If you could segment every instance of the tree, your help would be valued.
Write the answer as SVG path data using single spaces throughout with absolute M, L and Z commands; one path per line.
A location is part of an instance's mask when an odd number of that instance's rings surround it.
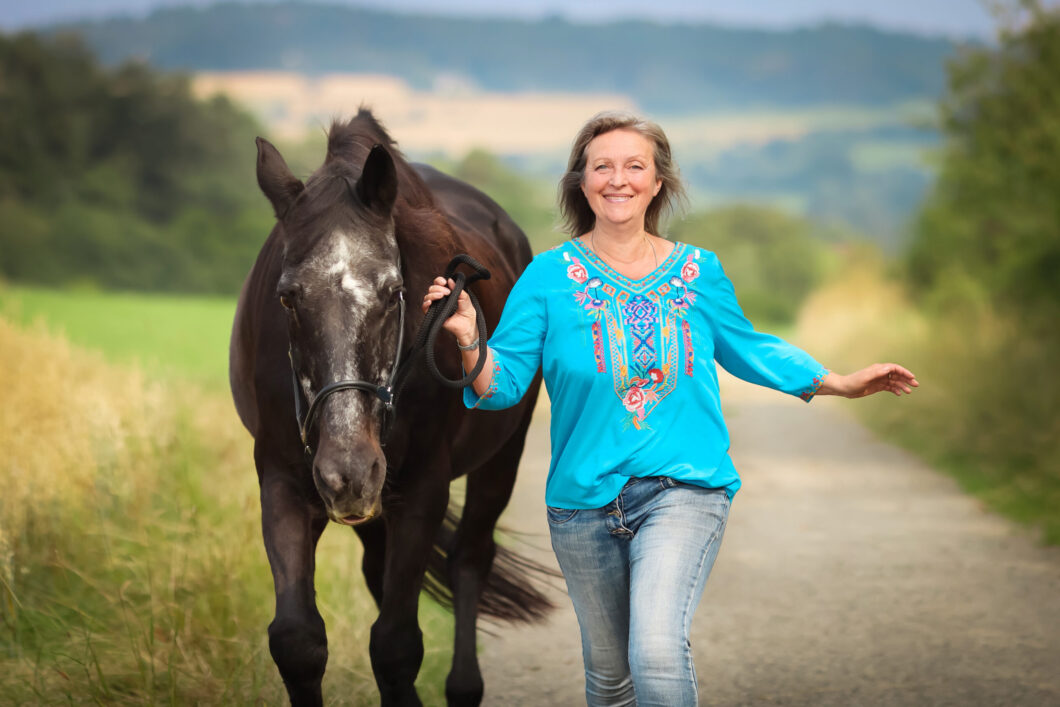
M 1014 308 L 1027 315 L 1055 316 L 1060 303 L 1060 69 L 1060 10 L 1045 8 L 1040 1 L 1021 2 L 1018 20 L 1000 33 L 998 46 L 971 49 L 949 65 L 949 88 L 939 108 L 945 138 L 938 181 L 920 216 L 908 259 L 910 275 L 923 292 L 952 288 L 955 282 L 970 282 L 1003 307 Z

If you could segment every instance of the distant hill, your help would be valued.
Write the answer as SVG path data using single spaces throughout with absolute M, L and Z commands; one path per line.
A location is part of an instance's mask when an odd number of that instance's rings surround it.
M 944 86 L 944 62 L 956 49 L 952 41 L 859 26 L 831 25 L 783 31 L 740 29 L 702 24 L 657 24 L 635 21 L 581 25 L 557 18 L 535 21 L 460 18 L 404 14 L 325 4 L 287 2 L 269 5 L 225 3 L 203 8 L 174 8 L 159 10 L 142 19 L 115 19 L 50 27 L 47 32 L 77 31 L 107 64 L 137 56 L 160 68 L 191 70 L 285 69 L 310 74 L 336 72 L 398 75 L 418 89 L 463 82 L 488 91 L 585 91 L 627 94 L 649 112 L 674 114 L 722 109 L 775 108 L 828 104 L 882 105 L 937 96 Z

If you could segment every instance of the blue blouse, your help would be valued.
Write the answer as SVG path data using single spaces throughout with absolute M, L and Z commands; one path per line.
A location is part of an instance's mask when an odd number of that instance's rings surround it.
M 536 256 L 512 289 L 495 333 L 488 340 L 495 364 L 490 388 L 480 397 L 469 387 L 463 392 L 466 406 L 499 410 L 518 403 L 540 366 L 551 402 L 551 462 L 546 485 L 546 504 L 571 509 L 600 508 L 615 499 L 629 477 L 664 476 L 709 488 L 724 488 L 731 498 L 742 484 L 728 453 L 730 442 L 722 414 L 715 360 L 736 377 L 810 400 L 829 371 L 805 352 L 777 337 L 755 331 L 740 309 L 731 284 L 714 253 L 681 243 L 655 271 L 639 281 L 624 277 L 574 240 Z

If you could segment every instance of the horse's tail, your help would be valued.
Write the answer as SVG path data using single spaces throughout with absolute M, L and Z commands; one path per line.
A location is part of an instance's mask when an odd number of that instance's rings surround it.
M 480 614 L 504 621 L 530 623 L 544 619 L 555 606 L 539 587 L 549 579 L 562 577 L 561 573 L 520 555 L 498 543 L 492 566 L 479 600 L 478 607 Z M 453 545 L 461 509 L 451 502 L 428 561 L 424 587 L 429 596 L 444 607 L 451 609 L 453 599 L 447 564 L 449 550 Z

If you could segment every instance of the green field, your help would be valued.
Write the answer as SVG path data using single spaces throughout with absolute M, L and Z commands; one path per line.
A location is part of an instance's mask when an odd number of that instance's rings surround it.
M 0 289 L 0 314 L 23 325 L 38 325 L 63 336 L 76 346 L 102 352 L 109 361 L 124 365 L 135 365 L 152 375 L 162 377 L 176 376 L 218 390 L 227 387 L 227 350 L 236 301 L 230 297 L 175 296 L 152 294 L 63 290 L 3 285 Z

